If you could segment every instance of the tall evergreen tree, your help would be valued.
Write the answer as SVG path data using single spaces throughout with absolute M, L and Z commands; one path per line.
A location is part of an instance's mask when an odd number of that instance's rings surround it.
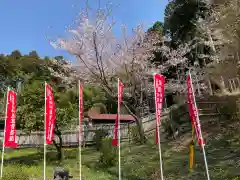
M 207 14 L 208 10 L 208 6 L 204 0 L 174 0 L 170 1 L 165 10 L 164 29 L 164 34 L 171 38 L 173 44 L 178 44 L 182 42 L 186 42 L 194 38 L 197 26 L 197 21 L 201 18 L 205 18 Z
M 31 51 L 29 54 L 30 57 L 39 58 L 39 57 L 36 51 Z
M 16 58 L 17 59 L 18 59 L 22 56 L 19 50 L 14 50 L 11 54 L 11 56 Z

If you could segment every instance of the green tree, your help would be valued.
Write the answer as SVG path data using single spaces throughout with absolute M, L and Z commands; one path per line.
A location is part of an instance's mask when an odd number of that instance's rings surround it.
M 44 103 L 45 105 L 44 96 L 44 83 L 41 81 L 35 81 L 30 84 L 27 84 L 23 87 L 21 92 L 18 97 L 18 112 L 17 121 L 20 125 L 21 129 L 28 133 L 30 133 L 34 131 L 39 131 L 44 130 Z
M 36 51 L 31 51 L 29 54 L 30 57 L 39 58 L 39 57 Z
M 116 113 L 116 111 L 112 108 L 113 106 L 115 107 L 116 102 L 113 101 L 112 98 L 109 97 L 106 92 L 101 89 L 101 88 L 97 86 L 89 85 L 86 84 L 84 87 L 84 111 L 87 112 L 90 108 L 94 107 L 99 108 L 101 113 Z
M 163 23 L 159 21 L 157 21 L 157 23 L 156 21 L 152 27 L 148 29 L 148 32 L 157 32 L 161 38 L 163 34 Z
M 22 56 L 19 50 L 14 50 L 11 54 L 11 56 L 16 58 L 17 59 L 18 59 Z
M 166 7 L 165 11 L 164 26 L 164 34 L 170 37 L 172 41 L 173 44 L 179 44 L 179 43 L 188 41 L 194 38 L 195 33 L 196 31 L 197 25 L 196 25 L 199 18 L 203 18 L 204 19 L 207 15 L 208 10 L 208 6 L 204 0 L 171 0 Z
M 44 97 L 44 82 L 36 80 L 30 84 L 25 85 L 21 91 L 18 100 L 19 107 L 18 108 L 18 122 L 21 129 L 28 133 L 36 131 L 44 131 L 44 103 L 45 105 Z M 56 105 L 56 125 L 54 130 L 55 134 L 59 139 L 59 144 L 54 140 L 53 142 L 55 146 L 58 153 L 58 159 L 60 160 L 62 157 L 62 131 L 68 129 L 72 125 L 76 125 L 77 109 L 77 103 L 76 98 L 72 99 L 68 94 L 72 92 L 67 91 L 59 93 L 54 92 L 54 98 Z
M 0 56 L 0 101 L 1 103 L 0 110 L 4 111 L 4 95 L 8 86 L 15 89 L 19 88 L 17 83 L 21 81 L 21 91 L 18 92 L 18 104 L 17 125 L 25 132 L 30 133 L 36 131 L 44 131 L 44 82 L 48 82 L 53 88 L 55 101 L 57 109 L 56 123 L 55 133 L 59 140 L 59 143 L 53 142 L 58 153 L 58 159 L 61 159 L 62 155 L 61 148 L 62 150 L 62 131 L 69 129 L 77 123 L 78 111 L 78 94 L 77 77 L 73 76 L 74 70 L 64 61 L 62 57 L 58 60 L 52 60 L 45 58 L 44 60 L 36 56 L 21 56 L 17 62 L 15 57 L 10 55 L 6 56 Z M 105 104 L 110 105 L 111 103 L 104 92 L 99 87 L 86 84 L 84 87 L 84 111 L 87 112 L 92 107 L 99 107 L 103 112 L 107 113 Z
M 65 90 L 64 92 L 56 93 L 55 98 L 57 109 L 57 116 L 55 129 L 54 133 L 56 134 L 59 139 L 59 143 L 56 143 L 55 139 L 53 142 L 57 150 L 58 154 L 58 159 L 62 159 L 62 131 L 70 129 L 73 126 L 77 126 L 78 110 L 78 99 L 76 91 L 75 92 L 71 89 L 69 90 Z

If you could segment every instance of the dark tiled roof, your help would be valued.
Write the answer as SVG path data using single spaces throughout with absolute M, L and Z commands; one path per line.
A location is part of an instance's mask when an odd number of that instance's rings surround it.
M 88 116 L 90 117 L 89 118 L 93 120 L 115 120 L 117 115 L 115 114 L 92 114 Z M 120 120 L 123 121 L 135 121 L 134 117 L 130 115 L 120 115 Z

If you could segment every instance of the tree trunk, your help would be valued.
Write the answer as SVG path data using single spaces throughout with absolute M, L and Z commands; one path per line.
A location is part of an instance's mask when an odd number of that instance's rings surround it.
M 122 103 L 128 112 L 129 114 L 133 116 L 135 120 L 137 125 L 141 143 L 145 143 L 147 139 L 146 138 L 144 134 L 144 129 L 143 131 L 142 123 L 137 115 L 134 114 L 136 113 L 133 113 L 126 103 L 123 101 Z M 108 93 L 110 96 L 111 97 L 114 99 L 115 97 L 112 92 L 111 88 L 107 85 L 105 84 L 104 86 L 102 83 L 102 86 L 106 93 Z
M 54 139 L 53 142 L 53 143 L 56 148 L 57 152 L 57 158 L 60 162 L 61 161 L 63 157 L 62 154 L 62 139 L 61 132 L 58 130 L 56 130 L 55 133 L 58 137 L 59 139 L 59 143 L 58 145 Z
M 129 114 L 133 116 L 136 122 L 136 126 L 137 125 L 140 138 L 140 140 L 142 144 L 147 142 L 145 141 L 147 140 L 144 134 L 144 132 L 143 128 L 142 123 L 138 116 L 137 116 L 133 113 L 125 102 L 122 103 L 128 112 Z

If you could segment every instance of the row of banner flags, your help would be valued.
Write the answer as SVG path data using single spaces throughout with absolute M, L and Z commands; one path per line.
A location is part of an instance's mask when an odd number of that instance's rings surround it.
M 3 174 L 4 147 L 13 148 L 19 147 L 16 140 L 16 122 L 17 94 L 12 90 L 8 89 L 7 94 L 7 99 L 5 119 L 5 123 L 3 143 L 2 151 L 1 178 Z M 53 92 L 51 86 L 45 82 L 45 120 L 44 153 L 44 180 L 46 180 L 46 146 L 52 143 L 54 136 L 54 131 L 56 120 L 56 105 L 55 105 Z M 187 84 L 189 115 L 191 120 L 193 129 L 195 132 L 198 143 L 202 148 L 204 156 L 206 171 L 208 180 L 210 179 L 209 176 L 206 157 L 204 147 L 205 144 L 202 136 L 199 118 L 195 97 L 194 92 L 190 71 L 186 78 Z M 155 103 L 156 109 L 156 144 L 158 144 L 159 150 L 159 157 L 160 165 L 161 179 L 163 180 L 163 174 L 161 148 L 159 127 L 161 123 L 160 119 L 163 106 L 164 95 L 165 77 L 159 74 L 154 74 L 153 78 L 154 78 Z M 113 133 L 112 145 L 117 146 L 119 150 L 118 152 L 119 160 L 118 158 L 119 172 L 119 180 L 121 180 L 121 169 L 120 138 L 120 107 L 122 102 L 123 92 L 123 84 L 118 78 L 118 95 L 117 93 L 118 100 L 117 113 Z M 83 84 L 79 82 L 79 172 L 80 180 L 82 179 L 81 144 L 82 135 L 83 103 Z M 193 154 L 190 154 L 190 169 L 193 159 Z

